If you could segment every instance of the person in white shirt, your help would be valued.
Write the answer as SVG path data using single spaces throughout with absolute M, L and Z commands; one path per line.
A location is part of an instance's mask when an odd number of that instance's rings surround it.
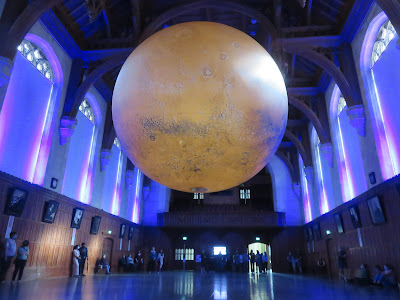
M 5 282 L 5 278 L 8 270 L 11 264 L 11 259 L 15 256 L 16 252 L 16 245 L 15 241 L 18 237 L 16 232 L 11 232 L 10 234 L 10 238 L 6 239 L 5 246 L 5 248 L 3 252 L 0 256 L 0 266 L 1 264 L 0 271 L 0 282 L 3 283 Z
M 162 248 L 158 254 L 158 258 L 157 259 L 159 263 L 159 266 L 158 271 L 159 273 L 162 269 L 163 265 L 164 254 Z

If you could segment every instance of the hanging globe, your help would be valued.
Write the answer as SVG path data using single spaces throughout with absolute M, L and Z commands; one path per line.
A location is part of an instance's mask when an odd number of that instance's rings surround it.
M 215 192 L 234 187 L 253 177 L 265 166 L 280 144 L 286 126 L 288 110 L 288 101 L 285 85 L 281 74 L 276 64 L 267 51 L 252 38 L 239 30 L 220 24 L 208 22 L 188 22 L 169 27 L 153 35 L 136 48 L 125 62 L 118 76 L 113 94 L 112 109 L 114 126 L 119 140 L 126 154 L 137 167 L 150 178 L 172 189 L 187 192 Z

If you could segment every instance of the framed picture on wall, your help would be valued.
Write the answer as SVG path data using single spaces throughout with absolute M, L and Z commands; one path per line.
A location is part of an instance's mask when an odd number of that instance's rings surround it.
M 386 221 L 382 208 L 380 204 L 379 198 L 376 195 L 375 197 L 368 199 L 367 202 L 369 209 L 369 210 L 373 224 L 377 224 L 376 225 L 385 223 Z
M 334 215 L 334 217 L 338 233 L 340 234 L 344 233 L 343 225 L 341 215 L 338 213 Z
M 120 229 L 120 236 L 118 237 L 123 238 L 124 238 L 125 233 L 126 229 L 126 224 L 121 224 Z
M 93 218 L 92 216 L 91 225 L 90 234 L 96 235 L 98 233 L 101 221 L 101 217 L 99 216 L 94 216 Z
M 81 225 L 82 220 L 84 212 L 84 210 L 80 208 L 77 207 L 73 209 L 72 217 L 71 222 L 71 226 L 69 227 L 79 229 Z
M 315 240 L 317 241 L 321 240 L 321 232 L 319 223 L 315 223 L 314 225 L 313 223 L 313 229 Z
M 27 191 L 17 188 L 10 188 L 8 192 L 8 195 L 5 207 L 4 213 L 11 216 L 20 217 L 23 211 L 27 197 Z
M 314 239 L 313 232 L 311 227 L 308 227 L 308 231 L 309 241 L 315 240 Z
M 44 208 L 44 212 L 42 220 L 44 222 L 52 224 L 54 222 L 59 205 L 59 202 L 53 200 L 49 200 L 45 205 Z
M 134 227 L 129 227 L 128 240 L 132 240 L 134 231 Z
M 357 229 L 357 228 L 361 228 L 361 223 L 360 214 L 357 206 L 351 206 L 349 209 L 350 214 L 352 223 L 354 228 Z

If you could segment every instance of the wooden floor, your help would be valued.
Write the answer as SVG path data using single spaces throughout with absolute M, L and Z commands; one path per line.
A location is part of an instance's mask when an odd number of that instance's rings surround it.
M 205 274 L 189 272 L 178 272 L 172 272 L 145 274 L 91 275 L 81 278 L 59 278 L 28 281 L 13 285 L 7 283 L 0 286 L 0 299 L 11 299 L 15 300 L 24 299 L 46 300 L 55 299 L 59 300 L 66 299 L 131 299 L 213 299 L 269 299 L 273 300 L 282 299 L 293 299 L 297 300 L 310 299 L 336 300 L 343 299 L 380 299 L 400 299 L 400 294 L 395 291 L 391 291 L 370 287 L 359 287 L 342 283 L 320 279 L 273 273 L 256 275 L 227 273 L 221 274 Z

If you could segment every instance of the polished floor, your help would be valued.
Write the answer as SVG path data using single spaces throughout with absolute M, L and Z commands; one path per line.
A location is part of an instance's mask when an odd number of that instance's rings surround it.
M 178 299 L 182 300 L 191 299 L 269 299 L 273 300 L 282 299 L 293 299 L 297 300 L 308 299 L 364 299 L 400 299 L 400 294 L 395 291 L 387 291 L 379 288 L 367 287 L 347 286 L 343 283 L 307 277 L 272 273 L 258 275 L 238 274 L 227 273 L 223 274 L 204 274 L 189 272 L 167 272 L 158 274 L 135 274 L 113 275 L 109 276 L 103 275 L 87 276 L 83 278 L 62 278 L 46 279 L 23 282 L 19 284 L 12 285 L 8 283 L 0 286 L 0 299 L 11 299 L 15 300 L 24 299 L 42 299 L 47 300 L 56 299 L 60 300 L 67 299 L 106 299 L 110 300 L 115 299 L 121 300 L 130 299 Z

